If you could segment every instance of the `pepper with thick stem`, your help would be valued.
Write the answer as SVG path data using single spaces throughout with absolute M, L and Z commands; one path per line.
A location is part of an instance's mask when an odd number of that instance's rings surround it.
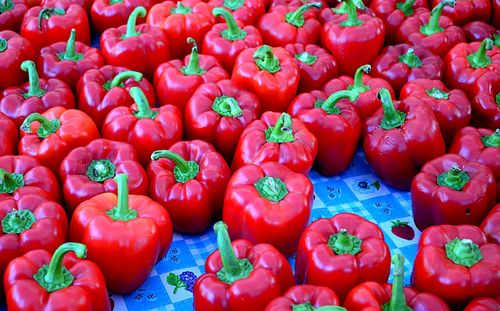
M 0 89 L 4 89 L 10 87 L 22 84 L 27 80 L 27 75 L 21 68 L 21 63 L 26 60 L 35 59 L 36 55 L 30 42 L 18 34 L 12 31 L 6 30 L 0 32 L 0 62 L 1 70 L 6 74 L 0 75 Z
M 266 308 L 265 311 L 281 311 L 285 310 L 300 311 L 346 311 L 348 310 L 340 306 L 340 302 L 336 294 L 330 289 L 325 287 L 310 285 L 299 285 L 291 288 L 282 296 L 273 300 Z
M 266 13 L 266 8 L 265 3 L 267 0 L 210 0 L 207 5 L 217 8 L 224 8 L 228 10 L 232 15 L 236 21 L 241 22 L 245 26 L 252 25 L 256 25 L 260 17 Z M 220 18 L 215 22 L 221 22 Z
M 156 2 L 152 0 L 95 0 L 97 1 L 92 1 L 89 16 L 92 22 L 93 28 L 98 34 L 102 34 L 106 30 L 110 28 L 117 28 L 126 24 L 130 15 L 136 7 L 143 6 L 148 12 Z M 138 17 L 137 24 L 141 24 L 145 22 L 145 17 Z

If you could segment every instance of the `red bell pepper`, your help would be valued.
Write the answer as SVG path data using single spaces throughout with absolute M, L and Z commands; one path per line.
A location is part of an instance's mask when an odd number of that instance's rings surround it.
M 72 150 L 61 163 L 59 173 L 61 181 L 63 185 L 63 191 L 66 205 L 66 209 L 70 215 L 79 204 L 101 193 L 108 192 L 117 193 L 117 186 L 113 179 L 116 174 L 127 174 L 129 177 L 129 187 L 130 193 L 140 195 L 148 195 L 148 179 L 145 170 L 138 161 L 138 156 L 136 150 L 130 145 L 126 143 L 107 140 L 105 139 L 96 139 L 86 146 L 80 147 Z
M 42 49 L 39 56 L 37 64 L 38 71 L 43 78 L 56 78 L 67 83 L 71 87 L 75 89 L 80 77 L 87 71 L 91 69 L 97 69 L 105 65 L 104 59 L 99 50 L 95 48 L 91 48 L 83 43 L 75 42 L 76 31 L 73 28 L 70 36 L 66 44 L 62 42 L 55 43 Z
M 338 64 L 334 57 L 324 49 L 316 45 L 311 44 L 305 45 L 299 43 L 288 44 L 284 47 L 288 53 L 293 56 L 293 60 L 299 68 L 300 74 L 300 79 L 298 93 L 310 92 L 318 89 L 331 79 L 338 75 Z
M 31 251 L 12 261 L 7 268 L 4 281 L 7 298 L 7 306 L 9 310 L 17 311 L 24 310 L 63 310 L 69 307 L 75 310 L 98 310 L 107 311 L 112 309 L 102 272 L 96 264 L 87 260 L 82 260 L 86 255 L 87 247 L 79 243 L 64 243 L 52 254 L 46 250 L 40 249 Z M 76 255 L 68 254 L 73 251 Z
M 139 71 L 152 79 L 157 67 L 170 59 L 169 52 L 169 41 L 161 29 L 147 24 L 143 24 L 136 26 L 138 16 L 143 17 L 147 16 L 145 7 L 137 7 L 130 15 L 127 24 L 116 28 L 110 28 L 103 32 L 100 39 L 100 44 L 104 58 L 109 65 L 122 66 L 135 71 Z
M 214 56 L 208 55 L 198 55 L 198 46 L 192 37 L 186 40 L 193 45 L 191 54 L 186 56 L 183 61 L 178 59 L 172 60 L 166 63 L 161 64 L 157 69 L 154 76 L 154 82 L 157 92 L 158 99 L 161 105 L 171 104 L 180 109 L 181 113 L 184 113 L 186 104 L 199 86 L 205 83 L 216 82 L 230 77 L 221 64 Z
M 496 244 L 487 242 L 486 235 L 477 227 L 469 225 L 454 226 L 448 225 L 432 226 L 421 233 L 419 248 L 415 260 L 412 273 L 413 286 L 418 290 L 435 294 L 445 301 L 454 310 L 459 310 L 459 307 L 463 308 L 465 304 L 476 298 L 483 297 L 500 297 L 500 246 Z
M 174 230 L 187 233 L 200 233 L 207 229 L 212 219 L 221 218 L 224 193 L 231 174 L 229 167 L 222 156 L 209 144 L 200 140 L 180 141 L 171 146 L 169 150 L 157 150 L 151 155 L 152 161 L 148 168 L 148 174 L 150 181 L 150 194 L 153 199 L 165 207 L 172 219 Z
M 364 73 L 370 73 L 371 69 L 371 65 L 363 65 L 357 69 L 354 78 L 344 75 L 329 81 L 323 87 L 323 91 L 327 94 L 332 94 L 342 90 L 347 90 L 355 92 L 359 94 L 359 96 L 357 100 L 352 103 L 361 120 L 364 120 L 373 115 L 382 105 L 377 96 L 378 93 L 381 88 L 387 89 L 394 100 L 395 96 L 391 85 L 385 80 L 378 78 L 373 78 Z
M 433 225 L 448 224 L 453 225 L 466 224 L 479 225 L 496 202 L 496 189 L 494 176 L 491 171 L 486 165 L 474 162 L 469 162 L 460 156 L 453 154 L 448 154 L 428 162 L 414 179 L 411 187 L 413 216 L 417 227 L 421 230 Z
M 332 7 L 328 7 L 320 11 L 318 19 L 322 25 L 326 24 L 334 19 L 338 18 L 337 15 L 342 14 L 347 14 L 347 7 L 345 2 L 341 2 L 335 1 L 336 2 L 329 5 Z M 377 17 L 372 9 L 366 7 L 365 4 L 370 1 L 363 0 L 365 1 L 359 0 L 354 0 L 354 5 L 358 14 L 358 15 L 363 14 L 370 15 L 368 16 Z M 334 0 L 327 0 L 327 2 L 331 2 Z
M 384 235 L 377 225 L 364 219 L 357 215 L 349 213 L 341 213 L 329 218 L 319 219 L 308 226 L 300 239 L 295 268 L 295 274 L 298 284 L 302 283 L 328 287 L 336 293 L 342 302 L 350 290 L 362 282 L 371 281 L 381 283 L 386 282 L 389 275 L 391 262 L 389 249 L 384 240 Z
M 400 93 L 400 99 L 404 100 L 409 97 L 417 99 L 423 102 L 433 111 L 438 123 L 445 142 L 450 143 L 457 131 L 469 124 L 471 117 L 471 106 L 466 94 L 461 90 L 457 89 L 449 90 L 441 80 L 416 79 L 404 85 Z
M 225 311 L 236 310 L 240 311 L 263 310 L 269 302 L 283 294 L 291 287 L 295 285 L 292 270 L 285 257 L 269 244 L 260 244 L 254 245 L 246 240 L 238 240 L 231 243 L 227 230 L 227 226 L 222 222 L 218 222 L 213 226 L 217 237 L 218 249 L 209 256 L 205 263 L 205 273 L 196 280 L 193 293 L 194 300 L 193 305 L 195 311 L 216 310 Z
M 76 41 L 90 46 L 90 34 L 88 18 L 83 8 L 79 4 L 74 4 L 69 0 L 59 0 L 51 2 L 45 7 L 36 6 L 29 9 L 24 18 L 21 28 L 21 35 L 30 41 L 37 53 L 44 47 L 54 43 L 66 41 L 70 34 L 72 29 L 76 29 Z
M 426 47 L 433 53 L 443 58 L 450 49 L 459 43 L 466 41 L 465 35 L 460 27 L 456 26 L 450 18 L 441 15 L 445 6 L 455 6 L 456 0 L 444 0 L 432 9 L 431 13 L 427 12 L 422 12 L 406 19 L 401 25 L 396 35 L 395 43 L 406 43 L 415 46 L 422 46 Z
M 467 42 L 483 41 L 484 39 L 489 38 L 493 40 L 495 39 L 495 34 L 500 36 L 500 29 L 498 30 L 493 26 L 485 22 L 479 21 L 475 21 L 468 23 L 461 27 L 467 39 Z
M 477 80 L 473 88 L 470 96 L 472 109 L 472 124 L 481 127 L 487 127 L 494 130 L 500 128 L 500 72 L 496 71 L 492 71 L 484 74 Z
M 398 93 L 405 84 L 409 81 L 417 79 L 433 79 L 440 80 L 443 73 L 443 62 L 441 58 L 431 52 L 427 48 L 420 46 L 412 47 L 406 44 L 398 44 L 398 45 L 386 47 L 377 58 L 373 61 L 373 76 L 384 79 L 390 83 L 394 90 Z
M 260 33 L 254 26 L 250 25 L 245 26 L 240 22 L 235 21 L 230 12 L 223 8 L 213 8 L 213 16 L 221 17 L 226 21 L 223 23 L 215 24 L 210 31 L 208 31 L 204 38 L 201 50 L 202 54 L 209 55 L 216 57 L 228 73 L 232 72 L 234 65 L 239 54 L 246 49 L 261 46 L 263 43 Z
M 331 176 L 338 175 L 347 169 L 353 158 L 359 141 L 362 126 L 361 121 L 352 104 L 359 96 L 357 92 L 343 90 L 345 91 L 339 91 L 329 96 L 321 91 L 313 91 L 310 93 L 304 93 L 297 96 L 290 106 L 288 111 L 290 115 L 302 121 L 308 129 L 316 138 L 318 142 L 318 154 L 316 158 L 317 169 L 319 173 L 325 176 Z
M 19 145 L 19 154 L 30 155 L 38 159 L 44 165 L 50 168 L 55 175 L 58 176 L 60 164 L 67 154 L 74 149 L 88 144 L 99 137 L 99 132 L 95 124 L 89 116 L 79 110 L 71 109 L 67 110 L 62 107 L 54 107 L 41 114 L 35 113 L 30 114 L 24 121 L 21 127 L 21 139 Z
M 76 241 L 86 244 L 88 248 L 88 258 L 96 263 L 102 270 L 108 287 L 112 292 L 120 294 L 128 294 L 135 290 L 144 283 L 156 263 L 166 254 L 173 237 L 172 224 L 168 213 L 162 206 L 146 196 L 140 195 L 129 195 L 128 178 L 127 174 L 117 174 L 114 179 L 117 184 L 117 194 L 111 193 L 102 193 L 80 204 L 74 212 L 70 225 L 70 236 L 72 241 Z
M 0 31 L 9 30 L 19 32 L 25 14 L 29 8 L 28 3 L 24 0 L 3 0 L 0 4 Z
M 474 21 L 481 21 L 488 22 L 490 18 L 491 14 L 491 10 L 492 6 L 490 0 L 461 0 L 456 2 L 456 5 L 453 7 L 445 7 L 443 10 L 443 15 L 451 18 L 455 25 L 462 26 L 469 22 Z M 433 0 L 428 3 L 434 7 L 444 0 Z
M 41 196 L 49 201 L 62 202 L 60 189 L 56 177 L 47 167 L 41 166 L 37 159 L 30 156 L 18 155 L 20 156 L 12 156 L 8 155 L 0 157 L 0 187 L 0 201 L 13 198 L 18 201 L 25 196 L 35 194 Z
M 155 107 L 156 103 L 156 99 L 154 87 L 150 83 L 141 73 L 125 69 L 127 68 L 107 65 L 98 69 L 92 69 L 85 72 L 79 81 L 76 90 L 76 96 L 78 99 L 78 108 L 91 117 L 100 130 L 108 113 L 115 108 L 123 106 L 129 107 L 134 104 L 134 100 L 130 95 L 130 89 L 133 87 L 138 87 L 142 90 L 146 97 L 150 107 Z
M 357 286 L 350 291 L 344 303 L 346 310 L 353 311 L 376 311 L 389 310 L 393 311 L 416 310 L 448 311 L 450 310 L 444 301 L 432 294 L 426 293 L 419 293 L 411 287 L 404 287 L 404 256 L 400 254 L 395 254 L 392 256 L 393 272 L 393 284 L 382 284 L 374 282 L 366 282 Z
M 491 209 L 489 213 L 486 217 L 481 224 L 481 228 L 487 236 L 490 241 L 494 243 L 500 244 L 500 204 L 498 204 L 493 208 Z
M 266 13 L 266 7 L 264 2 L 268 0 L 246 0 L 242 1 L 238 0 L 208 0 L 208 5 L 215 8 L 223 8 L 229 11 L 236 21 L 241 22 L 245 26 L 252 26 L 256 25 L 260 17 Z M 222 21 L 219 19 L 221 23 Z
M 214 16 L 212 14 L 212 6 L 200 0 L 184 0 L 180 1 L 167 1 L 154 5 L 149 12 L 147 16 L 147 23 L 161 28 L 165 33 L 170 44 L 170 55 L 171 59 L 181 59 L 189 53 L 191 49 L 191 45 L 187 38 L 192 38 L 197 42 L 201 44 L 205 35 L 211 28 L 215 22 Z
M 134 9 L 140 6 L 149 11 L 156 2 L 157 1 L 151 0 L 93 0 L 90 12 L 90 16 L 93 27 L 97 33 L 101 34 L 106 30 L 110 28 L 117 28 L 126 24 L 130 16 Z M 146 21 L 145 17 L 137 16 L 137 24 L 141 24 Z
M 298 240 L 308 223 L 313 201 L 313 187 L 311 181 L 303 174 L 294 172 L 279 163 L 264 163 L 259 165 L 249 164 L 236 171 L 229 182 L 224 200 L 223 220 L 227 225 L 232 239 L 246 239 L 253 243 L 265 243 L 273 245 L 285 256 L 289 256 L 296 251 Z
M 269 11 L 272 11 L 275 7 L 280 6 L 287 6 L 299 8 L 302 5 L 310 3 L 319 2 L 321 3 L 321 8 L 315 8 L 311 8 L 312 11 L 316 12 L 316 14 L 320 14 L 322 8 L 329 8 L 328 2 L 325 0 L 318 0 L 320 1 L 312 0 L 271 0 Z M 322 23 L 320 19 L 320 23 L 323 24 L 323 21 Z
M 291 55 L 282 47 L 274 48 L 264 45 L 258 48 L 245 49 L 238 57 L 231 78 L 237 85 L 254 93 L 260 100 L 262 111 L 284 112 L 292 100 L 295 96 L 298 89 L 300 76 L 299 68 L 294 62 Z
M 26 117 L 32 113 L 39 112 L 41 113 L 50 108 L 58 106 L 70 109 L 75 108 L 75 100 L 72 92 L 69 86 L 65 83 L 57 79 L 39 79 L 37 71 L 34 63 L 30 59 L 22 62 L 20 68 L 24 71 L 28 72 L 29 82 L 16 87 L 11 87 L 3 90 L 0 96 L 0 111 L 16 123 L 17 127 L 21 125 Z
M 495 298 L 484 297 L 486 298 L 479 298 L 475 299 L 468 304 L 464 310 L 465 311 L 496 311 L 500 310 L 500 297 Z
M 437 121 L 431 109 L 418 99 L 408 98 L 401 102 L 393 102 L 387 89 L 380 89 L 379 94 L 383 108 L 379 109 L 374 115 L 365 121 L 366 134 L 364 140 L 364 149 L 366 157 L 376 174 L 388 184 L 399 189 L 409 190 L 413 178 L 424 164 L 433 159 L 446 153 L 445 145 Z
M 21 84 L 27 80 L 27 75 L 21 68 L 21 63 L 26 60 L 35 59 L 35 54 L 30 42 L 14 32 L 6 30 L 7 31 L 0 31 L 0 71 L 5 74 L 0 75 L 0 89 Z
M 275 299 L 267 305 L 265 311 L 269 311 L 306 310 L 344 311 L 348 310 L 339 306 L 340 304 L 338 297 L 333 291 L 326 287 L 307 285 L 299 285 L 291 288 L 281 297 Z
M 178 108 L 172 105 L 168 105 L 158 108 L 150 108 L 147 100 L 141 89 L 133 86 L 130 90 L 130 96 L 134 99 L 135 103 L 132 107 L 118 107 L 112 110 L 107 116 L 102 128 L 102 137 L 110 140 L 126 142 L 132 145 L 138 153 L 140 162 L 145 168 L 149 164 L 152 152 L 159 149 L 168 148 L 176 142 L 182 139 L 183 128 L 182 123 L 182 117 Z
M 347 9 L 347 14 L 338 14 L 334 16 L 332 20 L 328 22 L 324 25 L 321 40 L 323 46 L 327 48 L 339 62 L 339 67 L 341 72 L 347 75 L 353 75 L 360 66 L 371 63 L 376 58 L 383 46 L 385 34 L 385 27 L 382 19 L 365 14 L 358 15 L 355 4 L 362 5 L 362 1 L 347 0 L 343 0 Z
M 221 80 L 214 83 L 207 83 L 200 86 L 196 91 L 187 104 L 184 117 L 187 136 L 188 139 L 198 139 L 211 143 L 230 164 L 231 162 L 239 140 L 242 133 L 246 127 L 260 117 L 260 104 L 258 98 L 252 93 L 238 87 L 230 80 Z
M 494 28 L 500 29 L 500 0 L 492 0 L 492 9 L 491 24 L 496 27 Z
M 252 163 L 258 165 L 267 162 L 277 162 L 287 167 L 295 172 L 306 174 L 311 170 L 313 163 L 318 151 L 317 140 L 314 136 L 307 128 L 303 122 L 298 119 L 291 117 L 288 113 L 265 112 L 260 119 L 253 122 L 244 130 L 241 136 L 236 149 L 232 164 L 232 170 L 235 171 L 244 165 Z
M 5 114 L 0 113 L 0 140 L 3 144 L 0 144 L 0 156 L 7 155 L 12 155 L 17 153 L 18 140 L 19 136 L 18 130 L 14 122 L 4 115 Z

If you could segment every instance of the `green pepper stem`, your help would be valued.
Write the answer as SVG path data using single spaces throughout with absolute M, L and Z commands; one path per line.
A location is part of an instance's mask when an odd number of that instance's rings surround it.
M 307 303 L 300 304 L 296 304 L 292 305 L 292 311 L 346 311 L 348 310 L 340 306 L 335 306 L 331 305 L 325 306 L 321 306 L 316 308 L 309 302 L 305 302 Z
M 487 147 L 493 147 L 500 148 L 500 129 L 497 129 L 489 136 L 482 137 L 483 144 Z
M 224 39 L 232 41 L 242 40 L 246 37 L 247 33 L 242 29 L 238 26 L 232 14 L 227 10 L 223 8 L 214 8 L 211 13 L 216 17 L 221 16 L 225 20 L 227 25 L 227 29 L 226 29 L 221 32 L 221 35 Z
M 61 60 L 67 60 L 78 61 L 82 59 L 83 59 L 83 55 L 75 52 L 75 46 L 76 30 L 72 28 L 70 35 L 70 36 L 67 42 L 65 52 L 57 55 Z
M 238 261 L 233 248 L 231 242 L 228 232 L 228 227 L 224 222 L 220 221 L 214 225 L 214 230 L 216 234 L 217 238 L 217 243 L 222 263 L 225 270 L 227 274 L 234 276 L 242 274 L 242 268 Z
M 188 43 L 193 44 L 193 45 L 189 59 L 188 65 L 181 68 L 180 71 L 185 75 L 202 75 L 207 71 L 203 69 L 202 69 L 199 64 L 199 60 L 198 47 L 196 42 L 193 38 L 189 37 L 187 40 Z
M 402 112 L 395 109 L 390 93 L 386 88 L 381 88 L 378 93 L 377 96 L 381 102 L 384 112 L 384 117 L 381 122 L 381 128 L 388 130 L 402 126 L 405 121 L 406 117 L 405 113 Z
M 30 60 L 26 60 L 21 63 L 21 69 L 26 72 L 28 72 L 29 84 L 29 88 L 27 93 L 23 94 L 23 97 L 27 98 L 32 97 L 42 97 L 46 92 L 46 91 L 40 88 L 39 81 L 39 77 L 37 72 L 36 67 L 34 62 Z
M 406 53 L 399 57 L 399 61 L 405 64 L 409 67 L 412 68 L 416 68 L 421 66 L 422 65 L 422 61 L 421 60 L 415 53 L 413 48 L 409 48 Z
M 109 0 L 109 4 L 112 5 L 119 3 L 121 3 L 124 1 L 122 0 Z
M 464 266 L 470 268 L 478 262 L 482 260 L 483 256 L 479 246 L 469 239 L 463 239 L 455 238 L 455 239 L 445 244 L 445 249 L 447 257 L 456 264 Z
M 328 241 L 328 245 L 332 251 L 339 255 L 348 254 L 355 255 L 361 251 L 362 240 L 353 235 L 349 234 L 345 228 L 341 228 L 338 233 L 330 236 Z
M 389 311 L 400 311 L 411 310 L 406 303 L 404 292 L 404 259 L 403 255 L 399 254 L 395 254 L 392 256 L 393 272 L 393 276 L 392 293 L 391 298 L 388 305 L 388 308 L 384 308 L 384 310 Z
M 454 164 L 451 169 L 437 176 L 437 184 L 441 186 L 445 186 L 454 190 L 459 191 L 463 189 L 470 179 L 469 175 L 464 171 L 459 168 L 458 165 Z
M 481 68 L 485 68 L 491 64 L 491 58 L 485 53 L 488 51 L 492 49 L 494 45 L 492 40 L 489 38 L 485 38 L 481 43 L 477 51 L 467 56 L 467 59 L 471 67 L 475 69 Z
M 354 80 L 353 84 L 348 86 L 348 89 L 352 91 L 356 92 L 359 94 L 363 93 L 371 89 L 368 85 L 363 84 L 363 75 L 364 73 L 369 74 L 371 71 L 371 66 L 369 65 L 364 65 L 357 68 L 357 69 L 354 76 Z
M 127 28 L 126 33 L 122 38 L 122 39 L 126 39 L 132 37 L 140 36 L 140 33 L 136 31 L 137 18 L 140 17 L 145 17 L 147 12 L 145 8 L 141 6 L 137 6 L 130 15 L 127 22 Z
M 199 172 L 200 167 L 198 163 L 194 161 L 187 161 L 179 155 L 175 153 L 168 150 L 157 150 L 152 153 L 151 159 L 155 161 L 161 158 L 166 158 L 172 160 L 175 164 L 174 171 L 173 169 L 174 176 L 177 182 L 181 183 L 185 183 L 190 180 L 196 178 Z
M 12 173 L 12 174 L 1 168 L 0 169 L 0 193 L 12 193 L 16 190 L 24 185 L 24 178 L 22 174 L 18 174 Z
M 184 15 L 192 13 L 192 8 L 188 7 L 183 5 L 181 1 L 178 1 L 176 7 L 171 9 L 171 14 L 182 14 Z
M 448 100 L 449 98 L 449 93 L 443 91 L 437 88 L 433 87 L 432 89 L 426 90 L 427 95 L 433 98 L 438 99 L 444 99 Z
M 496 94 L 495 99 L 497 106 L 499 106 L 500 108 L 500 92 Z
M 286 13 L 285 18 L 286 22 L 298 28 L 303 27 L 305 23 L 304 15 L 306 11 L 314 7 L 317 8 L 321 8 L 322 5 L 321 2 L 314 2 L 312 3 L 308 3 L 301 6 L 296 10 L 295 11 Z
M 441 2 L 436 6 L 432 9 L 428 24 L 426 24 L 421 26 L 420 30 L 424 35 L 429 36 L 436 33 L 443 32 L 443 28 L 439 26 L 439 22 L 444 6 L 449 6 L 454 7 L 456 3 L 456 0 L 444 0 Z
M 272 177 L 266 176 L 259 179 L 254 185 L 258 192 L 260 196 L 272 202 L 279 202 L 284 199 L 289 192 L 287 187 L 285 183 L 281 179 L 277 177 Z
M 329 114 L 340 114 L 340 110 L 336 105 L 339 100 L 346 98 L 348 98 L 350 102 L 352 102 L 356 101 L 359 97 L 359 93 L 352 91 L 346 90 L 342 90 L 344 91 L 339 91 L 331 95 L 322 103 L 320 108 L 322 109 Z
M 0 53 L 5 51 L 7 49 L 8 45 L 8 44 L 7 40 L 6 40 L 2 38 L 0 38 Z
M 75 243 L 71 242 L 63 244 L 57 248 L 52 257 L 49 265 L 47 274 L 45 275 L 44 280 L 46 283 L 53 284 L 63 283 L 65 279 L 64 277 L 63 270 L 62 262 L 65 254 L 69 252 L 74 252 L 78 258 L 82 258 L 86 257 L 86 253 L 87 249 L 85 245 L 80 243 Z
M 139 72 L 133 71 L 125 71 L 116 75 L 111 82 L 110 87 L 110 89 L 114 87 L 118 87 L 127 79 L 132 78 L 136 81 L 138 82 L 142 80 L 143 76 L 143 74 Z
M 21 130 L 27 133 L 31 133 L 31 124 L 34 122 L 39 122 L 40 126 L 37 131 L 37 135 L 41 138 L 45 138 L 56 132 L 60 127 L 60 121 L 57 119 L 53 120 L 49 120 L 44 116 L 38 113 L 32 113 L 24 120 L 21 126 Z
M 40 12 L 38 16 L 37 25 L 39 30 L 42 31 L 42 22 L 43 18 L 49 19 L 52 15 L 57 15 L 61 16 L 65 14 L 65 9 L 61 8 L 43 8 Z
M 234 11 L 242 7 L 244 3 L 244 0 L 224 0 L 224 6 L 233 11 Z
M 364 22 L 360 20 L 357 14 L 357 7 L 354 1 L 352 0 L 342 0 L 345 4 L 347 10 L 348 18 L 344 21 L 340 23 L 341 26 L 346 27 L 361 26 Z
M 416 0 L 405 0 L 407 1 L 397 3 L 396 6 L 396 8 L 403 12 L 403 14 L 407 17 L 412 16 L 414 12 L 413 6 L 415 1 Z
M 212 105 L 212 109 L 220 115 L 222 116 L 235 118 L 238 117 L 242 116 L 242 110 L 238 103 L 238 102 L 235 98 L 223 95 L 223 96 L 216 97 Z
M 293 124 L 292 119 L 290 115 L 286 113 L 282 113 L 276 123 L 274 127 L 269 127 L 266 131 L 266 138 L 267 142 L 271 142 L 280 143 L 290 142 L 294 141 L 293 130 Z
M 117 197 L 118 195 L 117 204 L 116 214 L 118 217 L 126 215 L 130 210 L 129 207 L 129 194 L 128 179 L 128 175 L 126 174 L 117 174 L 114 178 L 115 183 L 116 181 L 117 187 Z
M 4 0 L 0 2 L 0 14 L 6 12 L 11 11 L 14 7 L 14 3 L 10 0 Z M 1 49 L 0 51 L 1 53 Z
M 267 45 L 263 45 L 258 49 L 254 52 L 253 57 L 257 66 L 262 70 L 265 70 L 272 74 L 278 72 L 281 68 L 279 59 L 275 56 L 271 47 Z
M 151 110 L 149 103 L 144 93 L 141 88 L 137 87 L 133 87 L 129 90 L 130 94 L 137 106 L 137 110 L 138 111 L 134 112 L 134 116 L 140 119 L 145 118 L 154 119 L 158 113 L 158 112 Z

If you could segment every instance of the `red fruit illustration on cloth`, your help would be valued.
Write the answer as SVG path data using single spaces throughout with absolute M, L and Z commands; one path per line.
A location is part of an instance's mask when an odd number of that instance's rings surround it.
M 415 233 L 413 228 L 407 224 L 409 223 L 407 222 L 403 222 L 399 220 L 395 220 L 397 221 L 392 221 L 391 229 L 392 233 L 398 237 L 399 237 L 406 240 L 411 240 L 415 237 Z

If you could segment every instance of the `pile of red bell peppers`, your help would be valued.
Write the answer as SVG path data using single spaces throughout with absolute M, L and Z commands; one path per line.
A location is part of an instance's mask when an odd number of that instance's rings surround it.
M 215 229 L 218 249 L 206 259 L 205 271 L 194 284 L 194 310 L 469 310 L 500 310 L 500 0 L 227 0 L 0 0 L 0 298 L 13 310 L 111 310 L 109 293 L 128 294 L 139 288 L 169 248 L 174 232 L 198 234 Z M 349 166 L 359 145 L 372 169 L 387 185 L 411 192 L 414 222 L 422 232 L 412 274 L 412 288 L 403 285 L 404 257 L 390 252 L 379 226 L 354 214 L 343 213 L 309 224 L 315 189 L 307 175 L 312 168 L 327 177 L 341 175 Z M 295 272 L 285 258 L 296 252 Z M 91 38 L 99 38 L 99 48 L 91 47 Z M 392 263 L 393 282 L 387 285 Z

